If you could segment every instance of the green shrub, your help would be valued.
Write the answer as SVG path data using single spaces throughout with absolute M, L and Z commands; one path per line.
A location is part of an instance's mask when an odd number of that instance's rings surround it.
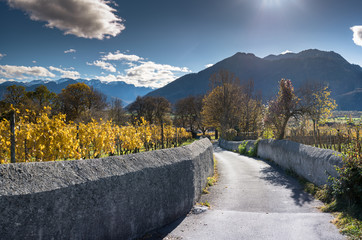
M 258 145 L 259 140 L 257 140 L 256 142 L 255 140 L 254 146 L 250 148 L 248 152 L 247 153 L 248 156 L 253 157 L 257 157 L 257 153 Z
M 239 145 L 238 149 L 240 154 L 242 155 L 246 155 L 247 151 L 247 148 L 246 148 L 248 141 L 244 141 Z
M 270 128 L 266 128 L 263 133 L 263 139 L 272 139 L 274 138 L 274 134 L 272 129 Z

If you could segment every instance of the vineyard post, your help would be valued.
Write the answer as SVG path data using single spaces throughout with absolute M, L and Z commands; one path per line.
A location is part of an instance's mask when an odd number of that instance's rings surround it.
M 163 150 L 164 148 L 164 130 L 163 119 L 161 119 L 161 144 Z
M 10 129 L 11 135 L 10 133 L 11 141 L 11 150 L 10 148 L 11 154 L 11 163 L 15 163 L 15 112 L 13 109 L 10 114 Z

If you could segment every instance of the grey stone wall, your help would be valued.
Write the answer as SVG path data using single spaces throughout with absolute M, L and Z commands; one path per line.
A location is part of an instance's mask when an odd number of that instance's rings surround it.
M 330 150 L 317 148 L 286 140 L 260 140 L 258 146 L 258 156 L 264 159 L 272 160 L 283 168 L 292 170 L 309 181 L 317 185 L 321 186 L 328 183 L 328 175 L 335 177 L 339 176 L 334 166 L 341 166 L 342 164 L 341 157 L 337 156 L 340 153 Z
M 90 160 L 8 164 L 0 166 L 0 239 L 131 239 L 169 223 L 188 213 L 206 185 L 207 177 L 213 176 L 213 150 L 212 145 L 208 139 L 203 139 L 185 147 L 155 151 L 144 153 Z
M 243 141 L 228 141 L 220 138 L 219 141 L 219 145 L 220 147 L 230 151 L 234 151 L 238 152 L 238 148 L 240 144 L 242 144 Z M 254 142 L 255 144 L 256 140 L 244 140 L 249 142 L 247 143 L 246 147 L 248 152 L 250 149 L 250 148 L 254 147 Z

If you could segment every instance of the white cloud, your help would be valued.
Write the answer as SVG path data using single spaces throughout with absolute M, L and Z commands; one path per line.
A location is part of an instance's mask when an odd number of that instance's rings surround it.
M 132 62 L 137 62 L 141 60 L 143 60 L 145 59 L 136 55 L 129 55 L 121 53 L 119 52 L 121 51 L 117 51 L 114 53 L 109 53 L 106 55 L 102 56 L 102 58 L 101 59 L 105 61 L 116 60 L 123 61 L 121 60 Z
M 290 53 L 294 53 L 293 52 L 289 50 L 286 50 L 281 53 L 283 55 Z
M 79 37 L 87 38 L 91 39 L 95 38 L 100 40 L 106 38 L 114 37 L 121 33 L 125 28 L 122 19 L 115 14 L 116 10 L 108 5 L 114 1 L 104 0 L 7 0 L 9 5 L 14 8 L 20 9 L 24 11 L 29 15 L 31 20 L 38 21 L 43 21 L 47 22 L 46 26 L 50 28 L 58 28 L 66 34 L 70 34 Z
M 34 59 L 32 62 L 32 63 L 36 64 L 37 63 Z
M 80 77 L 80 76 L 79 72 L 75 71 L 72 71 L 64 69 L 58 68 L 51 66 L 48 68 L 52 71 L 57 71 L 61 73 L 62 74 L 61 77 L 63 78 L 67 78 L 76 79 Z
M 362 46 L 362 26 L 354 26 L 350 28 L 353 32 L 353 40 L 356 45 L 361 46 Z
M 6 56 L 6 54 L 4 54 L 0 53 L 0 59 Z
M 103 61 L 97 60 L 97 61 L 92 62 L 94 63 L 87 63 L 87 65 L 92 65 L 97 66 L 105 70 L 112 72 L 116 72 L 116 68 L 111 64 Z
M 69 49 L 63 52 L 67 54 L 68 53 L 74 53 L 77 51 L 74 49 Z
M 4 65 L 0 65 L 0 76 L 2 76 L 6 78 L 13 78 L 21 80 L 22 79 L 26 79 L 30 77 L 55 77 L 55 75 L 46 69 L 46 68 L 38 66 L 30 67 L 24 66 Z
M 214 65 L 215 64 L 207 64 L 206 63 L 205 68 L 208 68 Z
M 5 79 L 0 78 L 0 84 L 5 83 L 3 82 L 7 82 L 7 80 Z
M 132 84 L 138 87 L 143 87 L 160 88 L 173 81 L 177 78 L 176 73 L 188 73 L 191 71 L 187 68 L 182 68 L 164 64 L 158 64 L 151 61 L 143 62 L 139 65 L 125 70 L 126 74 L 120 75 L 114 75 L 110 74 L 106 76 L 98 76 L 97 79 L 110 82 L 113 81 L 122 81 L 127 83 Z

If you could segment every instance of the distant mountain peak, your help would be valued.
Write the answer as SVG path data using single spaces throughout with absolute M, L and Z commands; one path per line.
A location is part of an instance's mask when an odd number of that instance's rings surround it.
M 190 95 L 203 95 L 209 91 L 209 82 L 211 75 L 221 70 L 226 70 L 232 73 L 242 81 L 253 80 L 255 91 L 260 93 L 265 102 L 277 93 L 278 81 L 283 78 L 291 79 L 295 88 L 297 89 L 307 82 L 314 83 L 327 83 L 332 91 L 331 96 L 336 99 L 341 109 L 345 109 L 362 110 L 359 97 L 362 97 L 360 90 L 362 87 L 362 67 L 348 63 L 341 55 L 332 51 L 323 51 L 316 49 L 309 49 L 298 53 L 290 53 L 275 55 L 269 55 L 263 58 L 260 58 L 251 53 L 246 53 L 238 52 L 231 56 L 218 62 L 212 66 L 197 73 L 189 74 L 185 75 L 165 86 L 149 93 L 148 96 L 162 96 L 173 102 Z M 345 97 L 344 93 L 349 93 L 350 99 Z

